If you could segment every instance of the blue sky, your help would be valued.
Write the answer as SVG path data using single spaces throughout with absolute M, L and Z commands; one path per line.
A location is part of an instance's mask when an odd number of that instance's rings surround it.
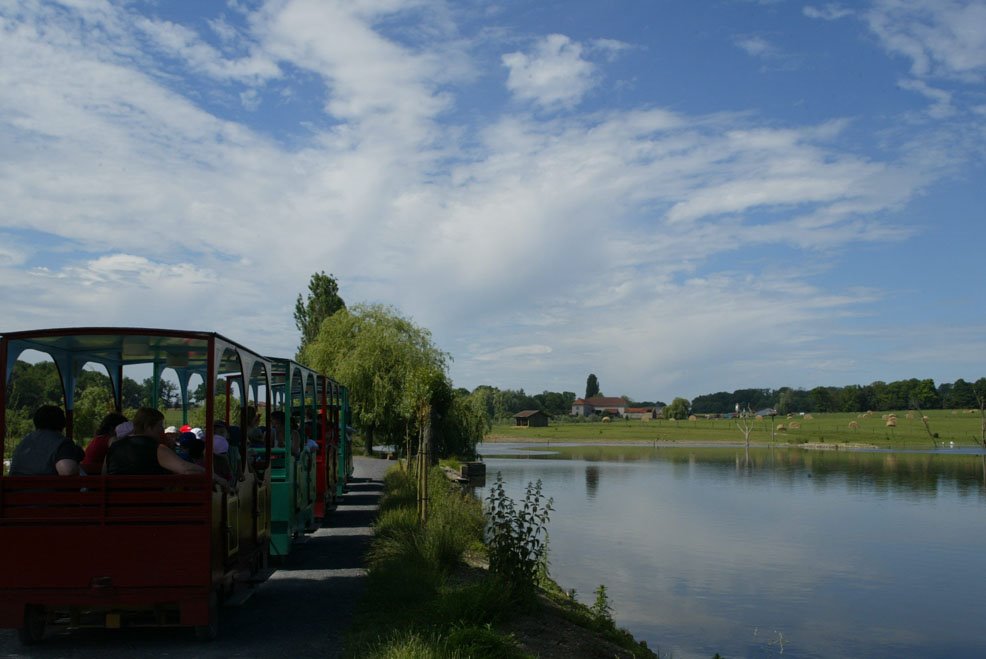
M 455 385 L 582 391 L 588 372 L 598 375 L 604 393 L 653 400 L 747 387 L 839 385 L 915 377 L 949 381 L 986 376 L 986 308 L 983 291 L 986 123 L 986 3 L 954 0 L 878 0 L 838 4 L 783 0 L 498 2 L 419 0 L 139 2 L 0 0 L 0 329 L 109 324 L 214 329 L 266 353 L 291 355 L 298 341 L 291 308 L 314 271 L 335 273 L 345 301 L 391 304 L 433 332 L 437 345 L 452 354 Z

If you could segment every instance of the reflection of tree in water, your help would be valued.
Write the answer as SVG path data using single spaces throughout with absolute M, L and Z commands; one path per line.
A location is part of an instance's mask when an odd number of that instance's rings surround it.
M 744 478 L 767 479 L 776 482 L 797 482 L 811 477 L 815 487 L 821 488 L 843 484 L 871 489 L 877 492 L 896 492 L 935 496 L 942 487 L 955 487 L 961 495 L 986 495 L 981 456 L 952 454 L 940 452 L 896 453 L 834 450 L 824 451 L 801 450 L 794 447 L 776 448 L 750 448 L 748 455 L 744 447 L 686 448 L 627 447 L 575 447 L 559 449 L 559 454 L 573 459 L 619 461 L 641 460 L 670 463 L 676 474 L 686 475 L 691 470 L 712 470 L 723 473 L 742 474 Z M 586 480 L 587 494 L 594 496 L 598 483 L 591 485 L 587 466 Z
M 591 499 L 595 498 L 598 489 L 600 474 L 600 470 L 598 466 L 587 465 L 585 469 L 585 481 L 587 498 Z

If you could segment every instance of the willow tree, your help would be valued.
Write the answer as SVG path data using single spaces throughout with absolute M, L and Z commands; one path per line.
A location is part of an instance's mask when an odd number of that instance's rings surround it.
M 324 320 L 318 332 L 300 353 L 299 360 L 304 364 L 329 375 L 347 387 L 356 425 L 364 432 L 367 454 L 371 452 L 376 436 L 382 433 L 390 442 L 396 442 L 403 436 L 406 425 L 408 406 L 404 391 L 408 383 L 408 374 L 431 370 L 445 372 L 448 356 L 434 345 L 429 331 L 416 325 L 392 307 L 381 305 L 357 305 L 351 309 L 341 309 Z

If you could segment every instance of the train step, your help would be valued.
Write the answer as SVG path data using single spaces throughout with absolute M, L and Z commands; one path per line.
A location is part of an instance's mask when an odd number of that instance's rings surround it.
M 243 584 L 253 586 L 267 581 L 272 574 L 276 571 L 274 568 L 267 568 L 258 571 L 252 574 L 245 572 L 239 573 L 234 577 L 234 581 L 238 584 Z

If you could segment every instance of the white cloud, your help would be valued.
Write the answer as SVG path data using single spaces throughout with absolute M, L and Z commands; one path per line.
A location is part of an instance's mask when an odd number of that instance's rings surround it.
M 622 41 L 613 39 L 594 39 L 589 42 L 587 49 L 590 52 L 603 54 L 608 61 L 613 61 L 622 54 L 632 49 L 632 45 Z
M 499 362 L 505 359 L 528 358 L 540 355 L 550 354 L 552 350 L 549 346 L 543 345 L 528 345 L 524 346 L 513 346 L 505 348 L 489 353 L 475 355 L 473 359 L 481 362 L 492 361 Z
M 764 38 L 757 36 L 737 38 L 735 44 L 741 49 L 751 56 L 756 57 L 760 57 L 769 55 L 774 52 L 774 49 Z
M 854 15 L 854 11 L 834 3 L 830 3 L 821 7 L 817 7 L 810 5 L 804 6 L 803 11 L 804 15 L 810 18 L 832 21 Z
M 898 86 L 903 89 L 916 92 L 928 98 L 932 103 L 928 111 L 929 116 L 939 119 L 953 115 L 955 110 L 952 104 L 952 94 L 945 90 L 932 87 L 922 80 L 912 79 L 907 79 L 898 81 Z
M 193 30 L 171 22 L 144 18 L 137 18 L 135 22 L 136 27 L 148 37 L 161 50 L 168 55 L 186 61 L 193 70 L 218 79 L 235 79 L 243 81 L 260 82 L 280 75 L 279 66 L 265 55 L 254 55 L 244 58 L 231 60 L 207 43 Z
M 911 72 L 918 77 L 934 76 L 982 82 L 986 70 L 986 6 L 978 0 L 877 0 L 865 16 L 870 29 L 876 34 L 888 51 L 905 56 L 912 61 Z
M 4 21 L 0 74 L 0 228 L 38 231 L 71 245 L 60 254 L 22 238 L 16 249 L 0 245 L 0 295 L 9 327 L 110 323 L 214 328 L 265 352 L 290 354 L 296 337 L 290 308 L 311 273 L 323 269 L 339 275 L 345 300 L 393 303 L 433 331 L 441 346 L 454 353 L 457 383 L 571 390 L 570 375 L 593 363 L 605 364 L 604 381 L 627 382 L 626 393 L 702 393 L 697 383 L 718 368 L 734 387 L 780 379 L 770 369 L 800 377 L 839 357 L 819 341 L 843 313 L 856 313 L 875 293 L 830 291 L 807 282 L 805 263 L 843 245 L 904 239 L 909 233 L 886 218 L 928 183 L 927 167 L 866 157 L 843 148 L 845 121 L 782 129 L 739 115 L 698 116 L 660 108 L 618 109 L 540 121 L 526 112 L 494 114 L 477 129 L 450 120 L 455 84 L 473 65 L 448 66 L 450 48 L 463 57 L 468 51 L 442 23 L 421 43 L 399 42 L 373 27 L 406 7 L 396 1 L 336 3 L 301 0 L 268 5 L 248 17 L 251 60 L 206 47 L 187 27 L 154 24 L 159 43 L 194 46 L 184 61 L 198 72 L 244 80 L 295 67 L 324 82 L 324 125 L 313 125 L 302 147 L 287 147 L 248 127 L 213 114 L 192 94 L 183 95 L 165 85 L 187 73 L 140 50 L 129 13 L 111 4 L 88 10 L 86 21 L 47 12 Z M 575 108 L 597 79 L 585 52 L 625 52 L 621 45 L 594 41 L 587 47 L 555 34 L 505 62 L 514 95 L 543 108 Z M 736 253 L 799 265 L 782 271 L 760 261 L 744 273 L 707 265 L 715 257 Z M 789 356 L 751 368 L 733 365 L 735 355 L 783 352 Z M 245 108 L 277 100 L 276 92 L 257 84 L 240 97 Z M 112 29 L 89 30 L 94 20 Z
M 538 42 L 531 53 L 514 52 L 503 55 L 501 61 L 508 70 L 507 88 L 520 100 L 533 102 L 543 108 L 572 107 L 578 104 L 584 96 L 596 83 L 595 65 L 582 58 L 582 45 L 561 34 L 551 34 Z
M 252 111 L 258 109 L 261 103 L 261 97 L 256 89 L 247 89 L 239 94 L 240 102 L 245 109 Z

